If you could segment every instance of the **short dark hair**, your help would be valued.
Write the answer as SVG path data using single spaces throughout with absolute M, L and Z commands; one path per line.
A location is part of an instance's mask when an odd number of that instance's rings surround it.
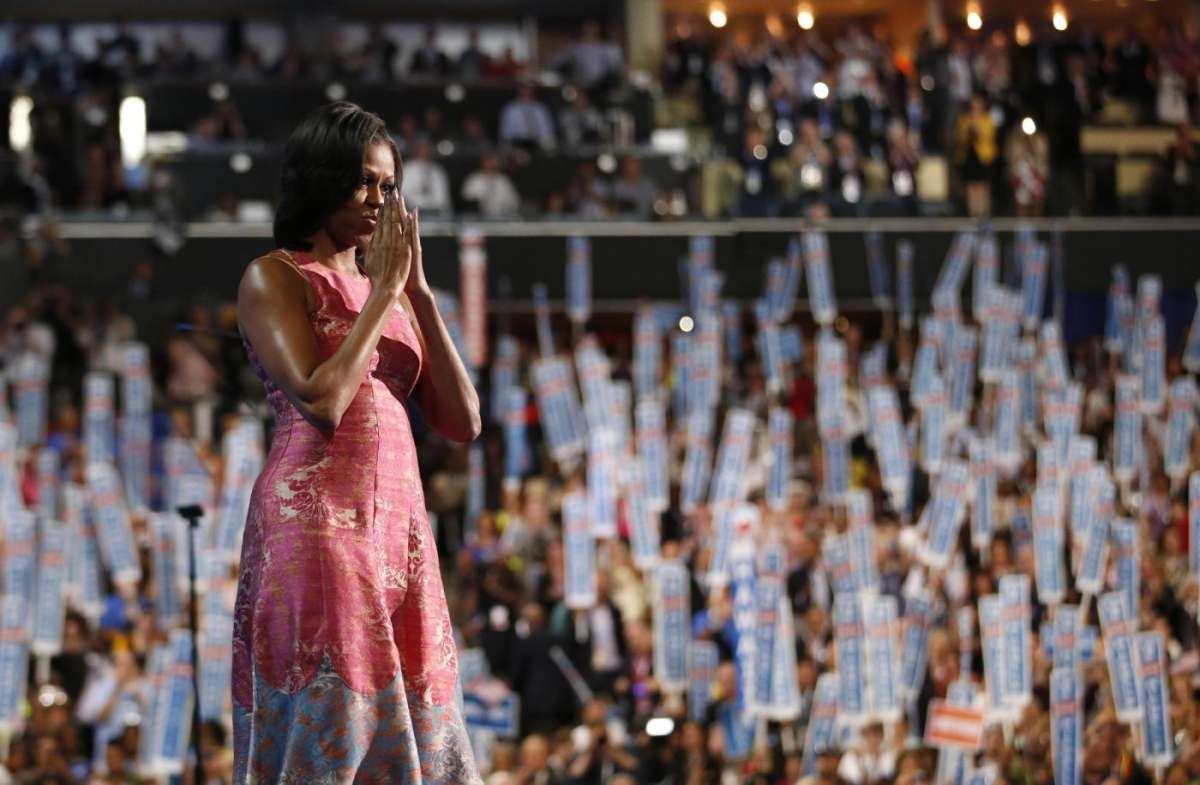
M 401 180 L 402 166 L 398 150 L 381 118 L 353 103 L 343 101 L 324 105 L 304 119 L 293 131 L 285 146 L 280 183 L 279 201 L 274 218 L 273 233 L 278 247 L 294 250 L 310 250 L 309 237 L 322 227 L 327 218 L 353 194 L 359 178 L 366 149 L 372 144 L 383 143 L 389 145 L 394 158 L 396 184 Z

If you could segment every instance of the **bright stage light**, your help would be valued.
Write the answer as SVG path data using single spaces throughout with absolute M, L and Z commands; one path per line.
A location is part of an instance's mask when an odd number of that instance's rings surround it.
M 8 137 L 11 148 L 16 152 L 22 152 L 28 148 L 31 142 L 32 136 L 30 117 L 33 107 L 33 100 L 29 96 L 19 95 L 13 98 L 10 104 Z
M 146 104 L 142 96 L 127 96 L 120 102 L 118 123 L 122 162 L 125 167 L 136 167 L 145 157 L 147 133 Z

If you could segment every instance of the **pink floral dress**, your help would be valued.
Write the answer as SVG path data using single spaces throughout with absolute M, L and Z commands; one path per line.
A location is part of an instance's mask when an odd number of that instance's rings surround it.
M 406 313 L 398 304 L 388 321 L 363 382 L 335 432 L 329 436 L 307 421 L 268 377 L 248 341 L 245 346 L 274 410 L 276 428 L 269 456 L 253 490 L 243 543 L 233 637 L 234 785 L 392 785 L 481 782 L 464 728 L 457 689 L 456 646 L 440 575 L 438 557 L 427 516 L 406 404 L 421 371 L 421 347 Z M 349 332 L 371 288 L 368 279 L 336 272 L 302 252 L 291 252 L 289 261 L 309 282 L 317 302 L 309 317 L 323 357 L 331 356 Z

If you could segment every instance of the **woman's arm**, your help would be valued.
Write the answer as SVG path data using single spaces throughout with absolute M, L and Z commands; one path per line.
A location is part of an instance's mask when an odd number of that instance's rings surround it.
M 412 269 L 405 292 L 405 300 L 423 351 L 423 365 L 417 388 L 417 399 L 423 416 L 432 427 L 451 440 L 465 442 L 474 440 L 481 432 L 480 406 L 478 396 L 443 319 L 438 311 L 432 291 L 425 280 L 420 245 L 418 212 L 413 211 L 409 241 L 411 248 Z
M 307 312 L 308 284 L 291 266 L 276 258 L 260 257 L 248 267 L 239 286 L 237 308 L 239 327 L 258 356 L 265 371 L 307 420 L 323 430 L 333 432 L 360 387 L 387 320 L 407 276 L 410 255 L 395 208 L 388 203 L 373 238 L 367 268 L 372 278 L 372 289 L 348 336 L 330 358 L 322 360 Z

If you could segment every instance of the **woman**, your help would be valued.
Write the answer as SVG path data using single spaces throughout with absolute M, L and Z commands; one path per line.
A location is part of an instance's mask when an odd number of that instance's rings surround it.
M 274 235 L 280 248 L 250 263 L 238 292 L 238 321 L 249 358 L 265 386 L 277 420 L 271 451 L 253 492 L 244 537 L 234 628 L 235 783 L 479 783 L 458 704 L 456 651 L 405 404 L 414 391 L 424 419 L 451 440 L 470 441 L 480 432 L 479 401 L 434 302 L 423 268 L 418 218 L 398 200 L 402 161 L 380 118 L 352 104 L 335 102 L 305 119 L 287 142 Z
M 956 129 L 956 159 L 961 168 L 961 176 L 965 186 L 968 215 L 981 218 L 991 213 L 991 188 L 992 166 L 997 156 L 996 126 L 989 112 L 983 94 L 976 93 L 971 97 L 968 109 L 959 116 Z

